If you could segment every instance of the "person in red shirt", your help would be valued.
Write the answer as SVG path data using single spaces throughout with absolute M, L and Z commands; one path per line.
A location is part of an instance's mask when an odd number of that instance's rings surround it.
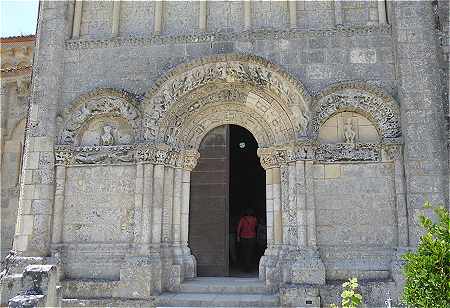
M 252 271 L 252 262 L 256 247 L 256 236 L 257 220 L 254 214 L 253 209 L 246 209 L 244 216 L 242 216 L 239 222 L 237 229 L 237 240 L 240 245 L 241 256 L 243 268 L 246 272 Z

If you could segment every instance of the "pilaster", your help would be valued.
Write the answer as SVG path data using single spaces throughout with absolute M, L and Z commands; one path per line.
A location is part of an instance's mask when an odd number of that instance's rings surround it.
M 442 87 L 439 62 L 436 33 L 434 27 L 434 20 L 433 7 L 429 1 L 396 1 L 392 3 L 394 18 L 393 33 L 396 41 L 398 78 L 398 98 L 401 108 L 401 125 L 404 142 L 404 161 L 409 233 L 409 245 L 414 245 L 418 242 L 421 232 L 417 216 L 423 213 L 432 215 L 431 210 L 424 210 L 423 206 L 425 201 L 429 201 L 434 204 L 448 204 L 448 152 L 446 145 L 445 117 L 443 112 Z
M 68 7 L 68 2 L 40 2 L 39 21 L 36 38 L 36 44 L 40 47 L 35 50 L 35 60 L 33 66 L 33 84 L 29 114 L 27 124 L 22 179 L 26 175 L 32 175 L 32 183 L 22 182 L 19 203 L 19 207 L 14 244 L 14 248 L 19 254 L 27 256 L 48 256 L 50 251 L 51 225 L 54 199 L 55 175 L 55 169 L 53 147 L 56 137 L 56 118 L 57 104 L 60 100 L 60 94 L 62 86 L 64 42 L 66 38 L 66 31 L 69 26 L 66 11 Z

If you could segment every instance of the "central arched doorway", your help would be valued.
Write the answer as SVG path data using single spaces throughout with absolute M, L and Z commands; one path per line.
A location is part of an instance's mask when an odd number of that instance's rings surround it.
M 197 261 L 197 276 L 235 276 L 239 277 L 256 276 L 260 257 L 264 254 L 266 243 L 265 219 L 266 215 L 265 182 L 265 170 L 261 167 L 257 152 L 258 144 L 252 134 L 245 128 L 235 125 L 224 125 L 213 129 L 204 136 L 199 148 L 200 156 L 196 168 L 192 171 L 191 178 L 190 210 L 189 221 L 189 243 L 191 250 Z M 244 271 L 239 246 L 236 240 L 236 229 L 240 218 L 247 208 L 252 208 L 258 219 L 257 245 L 254 249 L 254 255 L 251 268 Z

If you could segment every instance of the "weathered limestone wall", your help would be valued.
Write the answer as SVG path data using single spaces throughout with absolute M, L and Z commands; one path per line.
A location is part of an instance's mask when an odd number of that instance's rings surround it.
M 316 206 L 317 228 L 317 239 L 323 261 L 326 267 L 326 279 L 345 279 L 350 276 L 355 276 L 361 279 L 380 279 L 389 277 L 392 248 L 396 246 L 395 196 L 394 177 L 394 165 L 390 163 L 368 163 L 362 164 L 341 163 L 337 164 L 314 164 L 314 189 Z
M 401 1 L 394 4 L 395 20 L 394 37 L 396 41 L 396 47 L 399 84 L 398 97 L 402 110 L 402 127 L 405 144 L 405 166 L 410 230 L 409 235 L 409 244 L 414 245 L 419 241 L 420 231 L 418 215 L 423 212 L 423 203 L 428 200 L 434 204 L 448 204 L 448 161 L 447 136 L 443 100 L 442 102 L 443 92 L 438 59 L 439 50 L 437 44 L 433 12 L 433 8 L 428 1 Z
M 68 278 L 93 278 L 118 279 L 120 266 L 127 251 L 127 245 L 133 241 L 134 231 L 134 208 L 136 170 L 135 166 L 99 166 L 97 167 L 71 167 L 66 169 L 66 176 L 62 239 L 63 239 L 66 255 L 62 258 L 65 265 L 65 273 Z
M 0 258 L 3 259 L 8 253 L 12 247 L 16 222 L 20 187 L 20 176 L 22 165 L 22 159 L 24 140 L 25 123 L 26 114 L 29 102 L 30 87 L 31 79 L 31 67 L 33 52 L 34 36 L 2 38 L 0 47 L 1 53 L 1 94 L 0 98 L 1 108 L 0 112 L 1 116 L 1 173 L 1 201 L 0 216 L 1 226 L 0 235 L 1 249 Z

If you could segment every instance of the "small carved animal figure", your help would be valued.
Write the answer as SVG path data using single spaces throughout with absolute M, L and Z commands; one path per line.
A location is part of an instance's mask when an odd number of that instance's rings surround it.
M 355 131 L 353 130 L 353 126 L 351 118 L 347 118 L 344 125 L 344 134 L 345 142 L 350 144 L 354 144 L 356 135 Z
M 101 139 L 101 145 L 108 146 L 113 145 L 114 143 L 114 137 L 112 134 L 112 129 L 113 129 L 110 125 L 106 125 L 102 127 L 103 132 L 100 137 Z

